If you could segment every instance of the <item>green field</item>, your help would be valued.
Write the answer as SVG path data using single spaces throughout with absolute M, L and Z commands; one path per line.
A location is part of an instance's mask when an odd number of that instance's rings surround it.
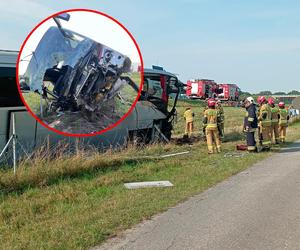
M 187 107 L 191 107 L 191 108 L 195 114 L 195 119 L 194 123 L 195 131 L 195 135 L 202 133 L 202 119 L 203 115 L 204 105 L 203 101 L 198 101 L 196 100 L 191 102 L 189 101 L 178 101 L 177 108 L 177 118 L 175 119 L 174 134 L 177 135 L 182 135 L 184 132 L 185 122 L 183 118 L 183 113 Z M 230 135 L 235 134 L 241 134 L 242 128 L 243 118 L 246 112 L 241 108 L 231 107 L 227 107 L 224 109 L 225 115 L 225 133 Z
M 40 105 L 42 101 L 42 109 L 45 110 L 47 109 L 47 106 L 45 100 L 40 98 L 41 97 L 39 94 L 32 92 L 28 92 L 26 93 L 22 93 L 23 96 L 27 105 L 28 105 L 33 113 L 39 116 L 41 115 L 41 109 Z
M 272 152 L 255 154 L 243 153 L 234 156 L 236 142 L 240 143 L 243 136 L 240 129 L 244 110 L 236 108 L 225 108 L 227 142 L 222 144 L 223 153 L 208 156 L 206 146 L 202 140 L 190 145 L 186 144 L 181 146 L 173 144 L 159 145 L 154 145 L 138 150 L 132 147 L 120 152 L 108 152 L 101 154 L 94 152 L 87 153 L 78 151 L 76 155 L 67 157 L 62 155 L 53 160 L 49 159 L 37 160 L 20 166 L 15 177 L 11 171 L 0 171 L 1 204 L 0 209 L 0 229 L 1 249 L 86 249 L 96 245 L 130 227 L 185 200 L 190 197 L 241 171 L 276 152 L 279 148 L 275 148 Z M 149 181 L 154 180 L 170 180 L 175 187 L 131 190 L 127 190 L 123 187 L 124 182 Z M 184 124 L 181 115 L 187 103 L 179 102 L 178 122 L 175 126 L 175 133 L 178 137 L 184 130 Z M 300 122 L 294 124 L 289 128 L 288 141 L 292 141 L 300 138 Z M 202 108 L 199 103 L 193 102 L 193 109 L 196 114 L 196 132 L 201 129 L 200 123 Z M 155 157 L 150 158 L 145 156 L 156 156 L 172 152 L 179 152 L 187 150 L 191 152 L 186 155 L 162 159 Z

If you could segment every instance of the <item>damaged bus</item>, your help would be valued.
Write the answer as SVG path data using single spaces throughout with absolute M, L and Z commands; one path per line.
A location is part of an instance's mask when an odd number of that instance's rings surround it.
M 174 74 L 167 72 L 161 68 L 154 67 L 153 69 L 144 69 L 144 86 L 139 100 L 130 114 L 116 127 L 102 134 L 83 138 L 79 138 L 85 143 L 94 145 L 102 150 L 112 147 L 125 147 L 130 141 L 148 143 L 160 140 L 167 141 L 171 138 L 172 124 L 176 111 L 176 104 L 180 89 L 183 85 Z M 36 121 L 29 113 L 24 106 L 19 95 L 16 82 L 16 64 L 18 52 L 1 50 L 0 57 L 0 150 L 4 148 L 12 133 L 12 114 L 14 114 L 16 123 L 16 133 L 20 142 L 28 152 L 32 151 L 43 144 L 47 138 L 52 145 L 62 140 L 73 143 L 76 138 L 63 136 L 51 131 Z M 173 98 L 172 105 L 169 105 L 169 99 L 172 94 Z

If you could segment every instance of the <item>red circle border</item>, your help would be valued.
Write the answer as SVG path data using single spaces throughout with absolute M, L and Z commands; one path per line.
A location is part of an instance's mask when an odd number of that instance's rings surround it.
M 42 21 L 37 25 L 34 28 L 27 36 L 21 46 L 18 56 L 16 66 L 16 80 L 17 86 L 21 99 L 25 106 L 28 112 L 42 125 L 48 129 L 52 131 L 61 135 L 73 137 L 87 137 L 99 135 L 104 133 L 118 126 L 124 120 L 128 117 L 135 107 L 140 97 L 142 89 L 144 82 L 144 65 L 142 56 L 141 51 L 134 37 L 133 36 L 124 25 L 114 18 L 105 13 L 96 10 L 80 8 L 76 8 L 74 9 L 70 9 L 58 12 L 53 14 Z M 19 67 L 20 57 L 26 43 L 34 31 L 47 21 L 57 15 L 68 12 L 76 12 L 81 11 L 92 12 L 106 17 L 110 19 L 116 23 L 122 28 L 123 28 L 132 40 L 138 52 L 140 60 L 141 65 L 140 78 L 140 85 L 139 90 L 137 96 L 135 100 L 132 104 L 130 108 L 118 121 L 104 129 L 100 131 L 94 133 L 86 134 L 76 134 L 63 132 L 54 128 L 52 128 L 46 124 L 32 112 L 29 106 L 26 102 L 22 94 L 19 81 Z

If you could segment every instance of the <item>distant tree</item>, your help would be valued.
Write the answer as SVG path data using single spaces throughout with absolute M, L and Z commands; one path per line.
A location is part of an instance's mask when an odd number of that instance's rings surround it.
M 279 91 L 280 92 L 275 92 L 274 95 L 286 95 L 286 93 L 285 92 L 281 92 Z
M 252 94 L 248 92 L 246 92 L 239 90 L 239 99 L 242 100 L 246 99 L 247 97 L 252 96 Z
M 288 95 L 300 95 L 300 92 L 296 90 L 293 90 L 289 92 Z
M 272 95 L 272 92 L 270 91 L 262 91 L 257 94 L 260 95 L 267 96 Z
M 244 95 L 249 96 L 253 95 L 249 92 L 242 92 L 241 94 Z

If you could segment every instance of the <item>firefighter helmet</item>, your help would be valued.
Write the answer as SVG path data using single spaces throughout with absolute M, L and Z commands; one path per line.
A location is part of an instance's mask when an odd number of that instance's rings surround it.
M 279 102 L 278 106 L 281 108 L 284 108 L 285 107 L 285 103 L 283 102 Z
M 266 102 L 267 101 L 265 97 L 266 96 L 259 96 L 257 100 L 258 103 L 261 104 Z
M 275 103 L 275 102 L 274 98 L 270 97 L 268 100 L 268 104 L 270 105 L 274 105 Z
M 209 99 L 208 102 L 208 107 L 215 107 L 216 103 L 217 102 L 213 99 Z
M 246 100 L 247 101 L 251 103 L 254 103 L 254 101 L 253 97 L 249 96 L 251 97 L 247 97 Z

